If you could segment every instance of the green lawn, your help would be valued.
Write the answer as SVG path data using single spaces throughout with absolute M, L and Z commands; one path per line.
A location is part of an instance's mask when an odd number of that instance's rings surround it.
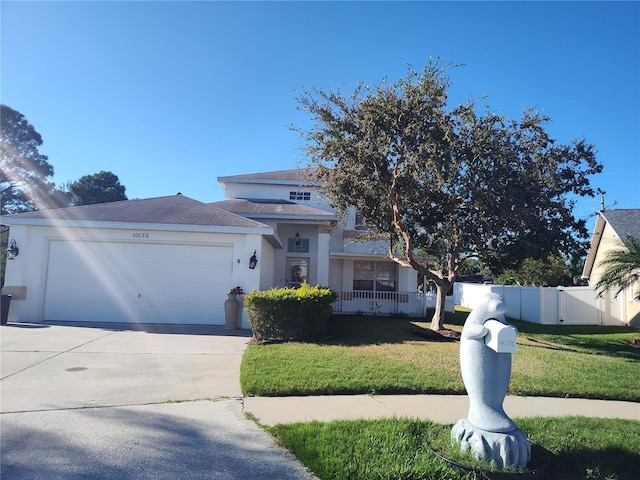
M 372 393 L 429 393 L 466 394 L 459 370 L 459 342 L 428 340 L 416 333 L 424 332 L 429 324 L 404 318 L 354 317 L 334 317 L 330 322 L 334 338 L 328 341 L 309 343 L 292 342 L 249 346 L 244 355 L 241 370 L 241 384 L 245 395 L 275 396 Z M 488 478 L 470 473 L 461 473 L 433 454 L 428 446 L 439 438 L 446 438 L 452 426 L 411 419 L 384 419 L 278 425 L 267 429 L 319 478 L 325 480 L 457 479 Z M 637 329 L 605 327 L 544 326 L 514 321 L 519 330 L 517 351 L 513 356 L 513 372 L 510 386 L 511 394 L 614 399 L 640 402 L 640 351 L 629 344 L 640 335 Z M 640 467 L 640 421 L 564 417 L 516 419 L 516 423 L 533 440 L 552 453 L 546 479 L 630 480 L 637 478 Z M 467 312 L 447 315 L 447 328 L 461 331 Z
M 465 394 L 459 368 L 459 343 L 426 340 L 414 332 L 427 329 L 428 324 L 401 318 L 341 316 L 333 318 L 330 325 L 335 339 L 323 342 L 309 343 L 293 342 L 249 346 L 244 355 L 241 371 L 241 384 L 244 395 L 275 396 L 375 393 L 379 394 L 420 393 Z M 524 322 L 514 322 L 519 330 L 517 351 L 514 355 L 510 394 L 521 395 L 575 397 L 640 401 L 640 349 L 631 347 L 630 342 L 640 334 L 637 329 L 614 327 L 541 326 Z M 460 312 L 448 317 L 447 328 L 461 330 L 466 313 Z
M 341 421 L 325 423 L 315 422 L 276 426 L 268 429 L 321 480 L 368 480 L 372 479 L 399 480 L 421 479 L 444 480 L 486 478 L 476 474 L 459 472 L 433 454 L 429 448 L 433 439 L 449 432 L 451 427 L 424 421 L 405 419 Z M 636 480 L 640 465 L 640 422 L 594 419 L 579 417 L 539 418 L 516 419 L 516 423 L 535 441 L 551 453 L 549 465 L 544 478 L 551 480 Z

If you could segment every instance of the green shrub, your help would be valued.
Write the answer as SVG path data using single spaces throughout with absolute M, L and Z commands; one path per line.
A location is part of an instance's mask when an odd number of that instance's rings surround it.
M 271 340 L 308 340 L 322 338 L 328 334 L 328 320 L 332 311 L 331 305 L 337 298 L 337 293 L 328 288 L 303 284 L 297 288 L 275 288 L 265 291 L 253 291 L 245 295 L 244 304 L 253 333 L 255 339 L 260 342 Z

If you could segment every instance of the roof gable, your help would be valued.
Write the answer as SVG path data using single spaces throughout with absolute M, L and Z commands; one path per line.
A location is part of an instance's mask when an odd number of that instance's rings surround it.
M 34 222 L 52 222 L 56 221 L 73 222 L 106 222 L 148 224 L 212 226 L 258 228 L 265 228 L 264 224 L 232 213 L 202 202 L 177 194 L 178 195 L 136 200 L 130 200 L 64 208 L 21 213 L 3 217 L 3 223 L 9 224 L 16 223 L 26 224 Z
M 628 234 L 640 240 L 640 209 L 619 209 L 617 210 L 608 210 L 600 213 L 610 225 L 621 240 L 625 240 Z
M 610 226 L 621 241 L 625 241 L 628 234 L 640 240 L 640 209 L 619 209 L 617 210 L 608 210 L 599 212 L 597 216 L 595 225 L 591 240 L 591 244 L 585 262 L 582 276 L 589 279 L 594 268 L 603 233 L 607 224 Z

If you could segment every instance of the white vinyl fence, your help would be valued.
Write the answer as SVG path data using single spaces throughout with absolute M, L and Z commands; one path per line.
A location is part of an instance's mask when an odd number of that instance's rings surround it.
M 507 309 L 506 316 L 515 319 L 523 320 L 535 323 L 553 325 L 601 325 L 602 321 L 601 310 L 601 299 L 593 287 L 526 287 L 495 285 L 485 285 L 465 283 L 454 283 L 454 300 L 455 304 L 473 309 L 484 295 L 491 292 L 501 295 L 506 303 Z

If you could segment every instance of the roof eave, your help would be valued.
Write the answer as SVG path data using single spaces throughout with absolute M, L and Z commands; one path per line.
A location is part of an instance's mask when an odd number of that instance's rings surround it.
M 601 213 L 598 213 L 591 240 L 590 246 L 583 269 L 582 276 L 584 278 L 589 278 L 593 269 L 595 261 L 595 257 L 599 246 L 606 223 L 606 220 Z
M 381 254 L 371 253 L 367 253 L 345 252 L 330 252 L 329 255 L 331 258 L 342 259 L 372 259 L 389 258 L 387 254 L 379 253 Z
M 285 220 L 290 220 L 298 222 L 310 221 L 317 222 L 329 222 L 336 221 L 337 217 L 333 215 L 309 215 L 287 214 L 280 214 L 262 213 L 258 214 L 252 213 L 234 213 L 237 215 L 251 219 L 262 219 Z
M 265 224 L 262 226 L 236 226 L 214 225 L 181 224 L 169 223 L 140 223 L 105 221 L 87 221 L 77 220 L 32 218 L 26 219 L 16 218 L 7 223 L 9 226 L 20 225 L 45 227 L 68 228 L 87 228 L 110 229 L 142 230 L 165 231 L 179 231 L 192 232 L 215 233 L 254 234 L 268 235 L 273 233 L 273 228 Z
M 217 182 L 224 187 L 227 183 L 248 184 L 257 184 L 280 185 L 287 185 L 299 187 L 305 187 L 314 188 L 321 187 L 323 184 L 319 182 L 312 182 L 304 180 L 282 180 L 276 179 L 254 178 L 246 178 L 230 176 L 225 177 L 218 177 Z

